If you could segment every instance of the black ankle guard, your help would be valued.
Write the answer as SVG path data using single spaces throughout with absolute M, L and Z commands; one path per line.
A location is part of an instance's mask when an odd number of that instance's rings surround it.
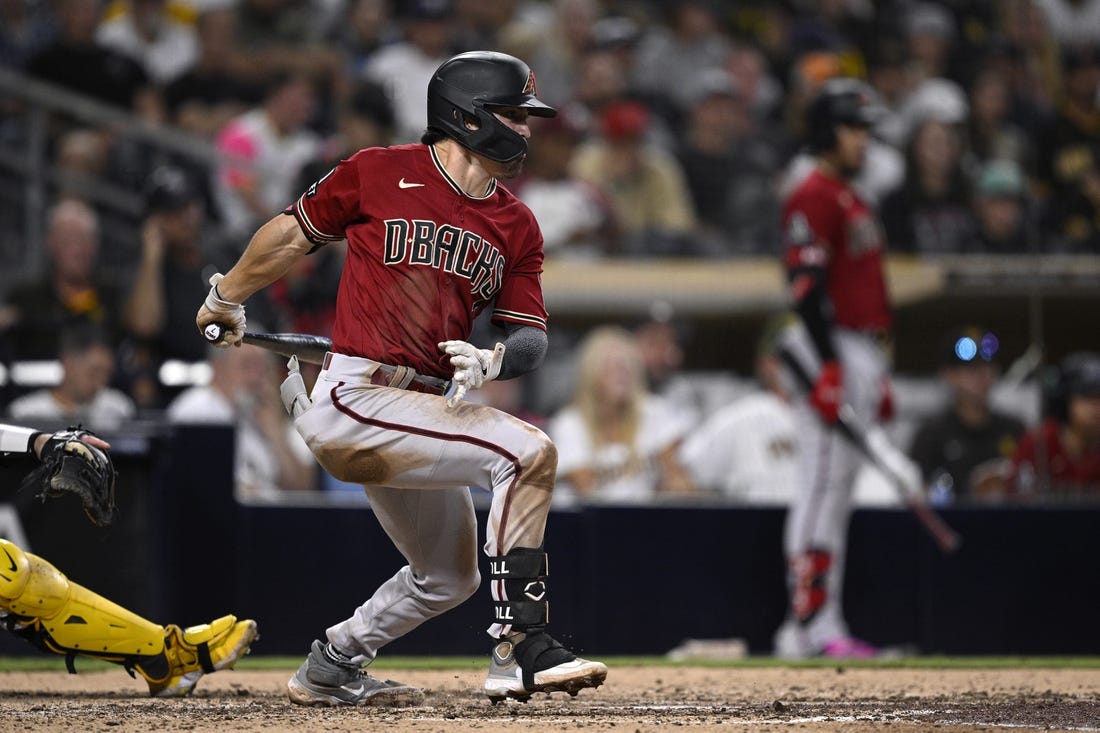
M 490 559 L 490 575 L 494 621 L 520 631 L 548 623 L 547 589 L 545 580 L 548 570 L 547 555 L 541 549 L 515 548 L 506 555 Z
M 524 686 L 529 689 L 534 687 L 534 673 L 574 660 L 576 656 L 569 651 L 547 633 L 539 632 L 528 636 L 514 646 L 514 656 L 522 671 Z

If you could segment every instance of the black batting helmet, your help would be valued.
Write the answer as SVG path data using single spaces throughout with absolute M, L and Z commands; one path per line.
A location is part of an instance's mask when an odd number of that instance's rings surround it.
M 1075 352 L 1065 357 L 1055 370 L 1048 375 L 1045 386 L 1047 414 L 1063 422 L 1068 420 L 1070 399 L 1075 396 L 1100 396 L 1100 355 L 1090 352 Z
M 460 54 L 443 63 L 434 73 L 428 85 L 427 96 L 428 128 L 444 133 L 475 153 L 498 162 L 509 162 L 525 154 L 527 150 L 526 140 L 494 117 L 490 107 L 519 107 L 527 109 L 530 116 L 553 117 L 557 111 L 537 99 L 535 76 L 526 63 L 515 57 L 500 52 L 476 51 Z M 477 129 L 471 130 L 463 122 L 468 118 L 480 123 Z
M 881 111 L 876 102 L 874 91 L 865 83 L 855 78 L 833 78 L 824 82 L 806 109 L 805 120 L 807 141 L 811 151 L 816 153 L 831 150 L 836 144 L 836 126 L 843 125 L 870 127 L 881 117 Z

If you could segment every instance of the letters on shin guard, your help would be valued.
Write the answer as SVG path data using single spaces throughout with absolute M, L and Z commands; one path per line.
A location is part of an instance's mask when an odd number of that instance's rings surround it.
M 548 622 L 548 610 L 546 578 L 548 566 L 546 553 L 538 549 L 514 548 L 508 554 L 490 559 L 490 580 L 495 622 L 522 631 L 534 626 L 542 626 Z

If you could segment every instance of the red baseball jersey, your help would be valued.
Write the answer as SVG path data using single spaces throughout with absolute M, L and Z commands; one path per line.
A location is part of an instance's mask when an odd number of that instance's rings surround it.
M 828 295 L 833 307 L 834 324 L 857 330 L 886 331 L 891 327 L 891 314 L 883 266 L 884 237 L 882 228 L 872 210 L 847 181 L 827 176 L 816 168 L 790 195 L 784 205 L 782 217 L 785 248 L 785 263 L 789 270 L 805 267 L 825 267 Z
M 1058 423 L 1052 419 L 1047 419 L 1037 428 L 1026 433 L 1021 439 L 1013 460 L 1013 485 L 1016 493 L 1029 494 L 1043 491 L 1058 493 L 1100 494 L 1100 452 L 1093 450 L 1077 456 L 1071 455 L 1062 440 Z
M 289 209 L 310 241 L 319 244 L 348 239 L 347 257 L 338 289 L 332 339 L 334 352 L 415 368 L 420 373 L 449 378 L 454 371 L 436 345 L 445 340 L 469 340 L 475 317 L 493 302 L 492 320 L 546 328 L 547 317 L 541 289 L 543 254 L 541 233 L 531 210 L 495 180 L 483 198 L 468 197 L 442 167 L 433 147 L 419 144 L 363 149 L 318 180 Z

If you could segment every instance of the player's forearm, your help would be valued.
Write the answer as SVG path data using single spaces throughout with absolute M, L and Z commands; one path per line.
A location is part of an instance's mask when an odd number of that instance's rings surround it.
M 825 290 L 825 276 L 823 272 L 808 269 L 794 274 L 792 281 L 792 287 L 795 303 L 795 310 L 801 319 L 817 350 L 821 361 L 831 361 L 837 358 L 832 338 L 833 328 L 830 305 Z
M 133 334 L 142 338 L 153 337 L 163 326 L 165 317 L 164 298 L 159 264 L 147 257 L 143 257 L 138 275 L 124 308 L 124 318 L 127 329 Z
M 548 347 L 547 333 L 538 327 L 513 324 L 507 327 L 507 335 L 504 342 L 506 349 L 500 373 L 498 379 L 506 379 L 513 378 L 535 370 L 543 363 Z
M 237 262 L 217 285 L 219 296 L 224 300 L 241 304 L 250 296 L 279 279 L 288 272 L 293 263 L 309 251 L 313 246 L 302 232 L 294 218 L 280 214 L 271 219 L 258 230 Z

